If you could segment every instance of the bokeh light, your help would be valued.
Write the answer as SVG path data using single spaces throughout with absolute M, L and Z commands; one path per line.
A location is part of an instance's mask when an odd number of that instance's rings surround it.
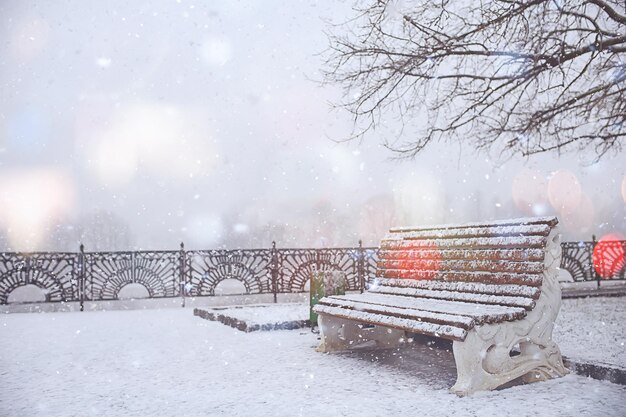
M 337 146 L 324 150 L 325 154 L 329 156 L 326 159 L 329 163 L 332 174 L 332 178 L 343 185 L 353 185 L 359 178 L 359 158 L 352 152 L 349 149 Z
M 445 192 L 444 188 L 438 180 L 430 173 L 413 173 L 405 176 L 394 185 L 393 189 L 395 204 L 398 210 L 400 224 L 411 225 L 419 225 L 437 223 L 443 221 L 447 213 L 445 210 Z
M 186 240 L 192 246 L 205 248 L 208 247 L 215 247 L 222 238 L 225 232 L 225 226 L 221 217 L 218 214 L 208 213 L 207 214 L 196 216 L 190 218 L 184 231 L 186 232 Z
M 28 61 L 36 57 L 43 51 L 48 43 L 50 31 L 48 23 L 40 18 L 29 20 L 19 23 L 10 40 L 10 49 L 14 58 L 19 61 Z
M 539 215 L 544 208 L 547 201 L 547 182 L 545 176 L 538 171 L 524 168 L 514 176 L 512 183 L 512 194 L 513 200 L 517 208 L 527 215 Z
M 412 250 L 413 257 L 410 261 L 404 261 L 400 268 L 412 271 L 419 271 L 408 274 L 405 278 L 420 280 L 431 280 L 436 278 L 440 270 L 442 257 L 440 249 L 436 243 L 427 241 L 426 244 L 421 244 L 418 250 Z
M 54 168 L 42 168 L 35 170 L 8 170 L 0 174 L 0 225 L 6 232 L 10 245 L 14 250 L 25 251 L 39 250 L 45 243 L 45 239 L 50 235 L 49 227 L 60 218 L 72 215 L 75 205 L 75 189 L 72 180 L 65 173 Z
M 560 212 L 574 212 L 579 205 L 582 195 L 582 188 L 575 174 L 567 170 L 559 170 L 552 174 L 548 183 L 548 198 L 553 208 Z
M 606 279 L 618 275 L 626 266 L 626 261 L 624 247 L 619 241 L 622 240 L 626 240 L 626 237 L 619 233 L 609 233 L 601 238 L 596 245 L 593 252 L 593 262 L 595 270 L 601 277 Z
M 123 136 L 117 137 L 112 136 L 102 140 L 99 144 L 93 155 L 93 168 L 96 174 L 103 184 L 115 186 L 125 184 L 132 178 L 138 169 L 137 143 L 133 141 L 126 142 Z
M 595 211 L 593 202 L 589 196 L 585 194 L 582 194 L 578 205 L 573 208 L 573 210 L 562 210 L 559 214 L 561 225 L 574 234 L 585 236 L 594 233 L 595 217 Z
M 45 112 L 40 110 L 33 106 L 30 106 L 17 109 L 8 115 L 5 130 L 6 140 L 9 150 L 14 150 L 20 152 L 26 152 L 32 154 L 39 151 L 47 145 L 51 136 L 50 123 Z
M 213 66 L 222 66 L 229 62 L 233 54 L 231 42 L 227 39 L 222 37 L 213 36 L 206 39 L 202 44 L 201 53 L 202 60 L 208 65 Z
M 362 205 L 359 214 L 358 235 L 363 241 L 365 245 L 377 245 L 381 237 L 385 235 L 390 228 L 399 224 L 396 213 L 393 196 L 389 194 L 382 194 L 370 198 Z
M 89 168 L 105 186 L 120 186 L 129 182 L 139 173 L 162 179 L 187 179 L 210 173 L 218 156 L 210 132 L 210 126 L 201 112 L 158 104 L 137 104 L 122 107 L 111 116 L 109 126 L 100 130 L 92 139 L 87 147 L 86 157 Z

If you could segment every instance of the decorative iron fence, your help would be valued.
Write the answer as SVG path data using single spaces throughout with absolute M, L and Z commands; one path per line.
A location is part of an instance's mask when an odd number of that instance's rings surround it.
M 79 300 L 81 292 L 80 288 L 82 259 L 80 253 L 0 253 L 0 304 L 7 304 L 9 294 L 18 288 L 27 285 L 34 285 L 42 289 L 47 302 L 62 301 L 74 301 Z
M 562 242 L 562 255 L 560 269 L 569 272 L 573 282 L 596 281 L 599 288 L 602 281 L 613 280 L 626 280 L 626 240 L 605 240 L 595 241 L 595 235 L 592 241 L 568 242 Z
M 147 290 L 148 298 L 183 297 L 191 297 L 214 296 L 218 285 L 227 278 L 242 282 L 246 294 L 273 294 L 275 302 L 278 294 L 305 292 L 311 271 L 340 270 L 347 275 L 347 290 L 362 291 L 375 276 L 379 248 L 364 248 L 359 241 L 359 246 L 351 248 L 297 249 L 277 249 L 274 243 L 270 249 L 206 250 L 185 250 L 183 245 L 176 251 L 85 252 L 82 244 L 78 253 L 45 252 L 31 253 L 0 253 L 0 304 L 8 304 L 11 292 L 22 286 L 33 285 L 43 290 L 46 302 L 79 302 L 82 310 L 84 301 L 120 300 L 120 292 L 127 284 L 140 284 Z M 561 269 L 568 271 L 574 282 L 596 281 L 599 287 L 603 280 L 626 280 L 626 241 L 597 241 L 587 242 L 563 242 Z
M 8 304 L 11 292 L 22 286 L 33 285 L 43 290 L 46 302 L 79 302 L 82 310 L 84 301 L 103 301 L 120 299 L 120 292 L 127 284 L 139 284 L 146 288 L 149 298 L 183 297 L 191 297 L 214 296 L 217 286 L 226 279 L 240 280 L 246 290 L 242 294 L 273 294 L 276 302 L 278 294 L 304 292 L 310 273 L 317 270 L 340 270 L 346 273 L 348 280 L 348 289 L 358 291 L 375 275 L 377 255 L 377 248 L 363 248 L 360 243 L 356 248 L 293 249 L 277 249 L 274 243 L 271 249 L 205 250 L 185 250 L 182 243 L 179 251 L 85 252 L 82 244 L 78 253 L 59 253 L 49 252 L 27 253 L 0 253 L 0 304 Z

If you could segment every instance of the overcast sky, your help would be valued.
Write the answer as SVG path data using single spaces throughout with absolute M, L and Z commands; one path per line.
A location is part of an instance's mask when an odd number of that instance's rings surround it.
M 374 133 L 360 143 L 336 143 L 351 132 L 349 115 L 331 110 L 330 102 L 340 97 L 338 87 L 319 85 L 328 20 L 340 21 L 350 17 L 350 4 L 286 1 L 236 2 L 146 1 L 4 1 L 0 2 L 0 242 L 5 250 L 72 249 L 82 240 L 90 249 L 175 248 L 181 240 L 195 249 L 228 246 L 266 247 L 274 238 L 279 246 L 331 246 L 356 244 L 359 238 L 374 246 L 390 225 L 424 224 L 552 214 L 560 215 L 566 239 L 583 239 L 626 230 L 626 155 L 611 156 L 596 164 L 579 154 L 541 156 L 530 160 L 518 158 L 496 166 L 489 155 L 444 144 L 433 146 L 411 161 L 393 161 Z

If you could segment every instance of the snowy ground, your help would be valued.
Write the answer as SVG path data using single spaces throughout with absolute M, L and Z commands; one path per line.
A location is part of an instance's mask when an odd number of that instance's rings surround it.
M 626 368 L 626 297 L 592 298 L 570 299 L 564 300 L 554 330 L 554 338 L 561 348 L 564 355 L 572 359 L 585 362 L 605 363 Z M 308 305 L 299 303 L 282 303 L 259 306 L 220 308 L 217 312 L 224 315 L 245 321 L 250 325 L 279 323 L 289 321 L 307 320 L 309 316 Z
M 600 297 L 563 300 L 561 310 L 554 331 L 554 339 L 561 348 L 563 355 L 573 359 L 589 362 L 595 362 L 606 363 L 626 368 L 626 297 Z
M 398 351 L 375 351 L 330 355 L 316 353 L 317 337 L 307 330 L 244 333 L 226 326 L 194 317 L 190 309 L 152 310 L 2 315 L 0 322 L 0 416 L 199 416 L 222 415 L 259 416 L 366 416 L 409 415 L 462 417 L 487 415 L 510 416 L 542 415 L 549 416 L 626 416 L 626 387 L 572 375 L 560 379 L 459 398 L 446 392 L 456 377 L 450 352 L 420 344 L 411 345 Z M 617 342 L 624 337 L 623 307 L 626 299 L 573 300 L 583 304 L 582 322 L 589 324 L 591 316 L 604 309 L 617 309 L 616 315 L 605 316 L 607 324 L 619 319 Z M 598 349 L 606 335 L 600 326 L 593 326 L 591 341 L 586 342 L 570 333 L 572 328 L 560 323 L 559 337 L 562 344 L 573 345 L 588 343 Z M 573 309 L 575 317 L 577 306 L 566 300 L 563 317 Z M 588 302 L 598 304 L 599 308 L 590 308 Z M 588 349 L 573 347 L 572 353 Z

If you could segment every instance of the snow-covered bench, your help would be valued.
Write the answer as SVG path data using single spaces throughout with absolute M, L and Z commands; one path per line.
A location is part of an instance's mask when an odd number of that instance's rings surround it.
M 558 219 L 550 217 L 508 220 L 484 223 L 391 229 L 381 243 L 377 277 L 365 293 L 340 296 L 329 296 L 321 299 L 314 309 L 317 314 L 322 340 L 319 350 L 325 352 L 344 350 L 372 340 L 380 347 L 393 347 L 406 340 L 405 333 L 416 333 L 452 340 L 458 380 L 450 390 L 461 396 L 480 390 L 491 390 L 519 377 L 527 381 L 543 380 L 566 374 L 559 348 L 551 339 L 554 322 L 560 309 L 561 293 L 557 278 L 557 270 L 561 256 L 560 235 L 557 230 Z

